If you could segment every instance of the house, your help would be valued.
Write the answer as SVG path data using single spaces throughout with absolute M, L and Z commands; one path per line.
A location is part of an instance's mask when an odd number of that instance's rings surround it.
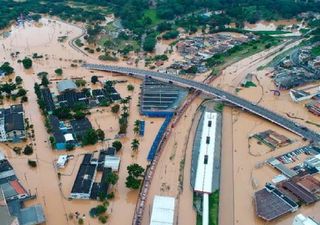
M 54 138 L 54 145 L 55 149 L 59 150 L 63 150 L 66 149 L 66 141 L 63 133 L 61 129 L 59 118 L 53 115 L 49 115 L 49 121 L 51 128 L 51 132 Z
M 11 215 L 8 208 L 7 203 L 4 196 L 2 192 L 0 194 L 0 211 L 1 225 L 19 225 L 19 222 L 17 217 Z
M 82 162 L 79 169 L 75 180 L 71 191 L 70 197 L 74 199 L 88 199 L 90 198 L 92 189 L 96 174 L 97 164 L 97 163 L 92 161 L 92 154 L 85 154 Z
M 58 158 L 58 159 L 56 163 L 57 168 L 64 168 L 67 162 L 68 162 L 68 157 L 69 159 L 68 155 L 60 155 Z
M 66 92 L 64 91 L 76 90 L 77 88 L 76 84 L 71 80 L 63 80 L 57 83 L 58 92 L 59 91 L 61 93 Z
M 0 109 L 0 141 L 5 142 L 5 141 L 9 141 L 18 142 L 26 138 L 26 133 L 24 121 L 24 113 L 22 104 L 18 104 L 20 105 L 13 105 L 9 108 L 4 109 Z
M 83 105 L 86 107 L 88 105 L 89 101 L 87 97 L 85 92 L 77 92 L 74 90 L 67 90 L 57 96 L 57 100 L 60 107 L 73 107 L 76 105 L 82 104 Z
M 46 110 L 49 114 L 55 110 L 55 104 L 51 93 L 49 88 L 45 87 L 46 88 L 41 88 L 40 90 L 44 103 L 45 108 Z
M 0 225 L 34 225 L 41 224 L 45 222 L 45 218 L 43 208 L 39 204 L 27 207 L 23 207 L 25 201 L 31 197 L 32 197 L 21 184 L 16 175 L 13 168 L 9 162 L 5 157 L 1 157 L 0 164 Z

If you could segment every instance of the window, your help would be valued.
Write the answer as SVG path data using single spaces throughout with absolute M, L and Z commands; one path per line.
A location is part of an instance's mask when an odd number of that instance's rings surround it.
M 208 122 L 208 127 L 211 127 L 212 125 L 212 121 L 210 119 Z

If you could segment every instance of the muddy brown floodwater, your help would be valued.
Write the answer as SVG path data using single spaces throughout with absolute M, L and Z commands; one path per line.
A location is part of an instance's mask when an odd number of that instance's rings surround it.
M 48 140 L 49 136 L 44 125 L 44 120 L 36 101 L 36 96 L 33 89 L 35 82 L 40 82 L 36 74 L 43 71 L 49 72 L 50 89 L 56 93 L 56 84 L 57 80 L 68 78 L 81 78 L 87 81 L 86 87 L 90 87 L 91 72 L 79 66 L 82 64 L 73 62 L 73 60 L 79 60 L 100 63 L 91 57 L 87 57 L 71 48 L 68 44 L 68 40 L 81 34 L 81 29 L 55 20 L 42 19 L 39 24 L 33 25 L 29 24 L 24 27 L 11 27 L 10 37 L 0 39 L 0 55 L 1 61 L 8 61 L 15 69 L 15 74 L 23 77 L 23 87 L 28 90 L 29 101 L 24 104 L 25 115 L 35 127 L 34 154 L 28 157 L 23 155 L 19 156 L 14 153 L 12 149 L 15 145 L 23 147 L 30 142 L 17 144 L 0 144 L 0 148 L 5 152 L 25 187 L 33 194 L 37 194 L 37 199 L 27 202 L 27 205 L 39 203 L 43 206 L 48 225 L 58 225 L 76 224 L 75 219 L 68 218 L 68 214 L 78 212 L 85 215 L 84 224 L 100 224 L 99 220 L 90 218 L 89 210 L 100 203 L 96 201 L 84 200 L 67 200 L 82 158 L 81 154 L 98 150 L 111 144 L 118 130 L 118 116 L 111 113 L 110 108 L 98 108 L 92 109 L 89 118 L 94 128 L 100 128 L 105 131 L 106 137 L 111 140 L 91 146 L 79 148 L 72 152 L 76 157 L 68 163 L 66 168 L 60 171 L 62 175 L 59 181 L 54 165 L 54 161 L 59 155 L 67 152 L 52 150 Z M 126 83 L 116 84 L 116 88 L 122 97 L 131 96 L 129 124 L 127 137 L 121 139 L 124 148 L 120 151 L 121 159 L 121 164 L 119 172 L 119 182 L 112 188 L 115 193 L 115 198 L 111 200 L 108 208 L 109 220 L 108 224 L 131 224 L 136 202 L 138 195 L 138 191 L 131 191 L 125 187 L 125 179 L 127 175 L 126 167 L 132 163 L 138 163 L 144 167 L 148 164 L 146 158 L 151 144 L 164 119 L 160 118 L 151 118 L 140 116 L 138 111 L 139 87 L 142 81 L 124 76 L 115 76 L 109 73 L 95 72 L 101 81 L 108 80 L 126 80 Z M 34 52 L 45 57 L 41 59 L 34 59 L 32 69 L 24 70 L 17 60 L 22 59 L 26 56 L 31 57 Z M 146 120 L 145 137 L 136 137 L 132 130 L 135 119 Z M 130 147 L 131 140 L 135 137 L 139 139 L 140 145 L 138 153 L 133 154 Z M 27 159 L 37 159 L 38 167 L 32 170 L 27 163 Z M 63 68 L 63 74 L 60 78 L 53 71 L 58 68 Z M 128 82 L 135 86 L 134 92 L 128 92 L 127 87 Z M 17 58 L 11 58 L 11 52 L 21 52 Z M 58 42 L 58 37 L 67 36 L 65 42 Z M 5 101 L 4 106 L 19 102 Z M 79 67 L 71 67 L 71 63 L 77 64 Z M 8 79 L 14 79 L 15 75 L 11 75 Z M 98 174 L 96 180 L 102 177 Z M 91 88 L 99 88 L 98 85 Z
M 98 201 L 80 200 L 67 200 L 81 161 L 83 153 L 95 151 L 110 145 L 112 140 L 92 146 L 77 149 L 71 153 L 76 156 L 69 163 L 66 168 L 60 171 L 62 175 L 60 181 L 53 165 L 58 156 L 66 153 L 52 150 L 48 141 L 49 136 L 44 125 L 44 120 L 36 102 L 36 97 L 33 89 L 34 83 L 39 81 L 36 74 L 42 71 L 48 71 L 51 82 L 50 87 L 56 94 L 56 83 L 58 79 L 73 78 L 81 78 L 87 81 L 86 87 L 91 87 L 90 80 L 92 74 L 98 74 L 100 80 L 128 80 L 124 83 L 115 85 L 122 97 L 131 96 L 129 124 L 127 138 L 121 139 L 124 148 L 120 151 L 121 163 L 119 174 L 119 181 L 113 189 L 115 193 L 115 199 L 111 200 L 108 209 L 110 225 L 131 224 L 136 202 L 138 195 L 138 191 L 131 191 L 125 187 L 126 169 L 127 165 L 136 162 L 146 167 L 147 163 L 146 157 L 153 140 L 163 121 L 163 118 L 149 118 L 140 116 L 138 110 L 139 90 L 140 80 L 103 72 L 91 72 L 81 67 L 78 60 L 94 63 L 102 63 L 93 56 L 88 57 L 72 49 L 68 44 L 69 40 L 80 35 L 82 31 L 75 26 L 50 19 L 42 19 L 38 25 L 29 24 L 24 27 L 12 27 L 8 38 L 0 38 L 0 55 L 1 61 L 9 61 L 15 69 L 15 74 L 23 78 L 23 85 L 28 91 L 29 102 L 24 103 L 25 115 L 34 126 L 35 134 L 35 141 L 28 140 L 34 145 L 35 152 L 32 156 L 17 155 L 11 150 L 15 146 L 23 146 L 27 143 L 17 144 L 0 144 L 0 148 L 5 152 L 16 171 L 24 186 L 33 194 L 37 194 L 37 198 L 26 204 L 39 203 L 43 205 L 48 225 L 71 225 L 76 224 L 75 219 L 68 219 L 69 213 L 79 212 L 85 215 L 84 224 L 100 224 L 97 219 L 90 218 L 88 214 L 90 208 L 98 205 Z M 267 166 L 258 169 L 254 166 L 272 155 L 277 155 L 304 144 L 300 138 L 268 122 L 242 111 L 225 107 L 223 124 L 222 162 L 220 210 L 220 225 L 238 224 L 242 225 L 253 224 L 261 225 L 265 224 L 255 216 L 252 198 L 255 188 L 262 188 L 265 182 L 269 180 L 278 173 Z M 195 224 L 196 214 L 192 207 L 192 191 L 189 184 L 191 151 L 194 129 L 192 119 L 197 117 L 196 110 L 202 99 L 198 98 L 187 110 L 174 130 L 163 150 L 163 154 L 156 170 L 156 178 L 152 183 L 143 221 L 144 225 L 148 224 L 153 196 L 159 194 L 175 196 L 178 200 L 177 205 L 176 221 L 180 224 Z M 242 89 L 235 94 L 258 103 L 285 116 L 287 114 L 317 122 L 318 118 L 308 113 L 301 104 L 292 103 L 287 92 L 283 92 L 277 97 L 273 95 L 274 86 L 270 78 L 270 70 L 257 71 L 257 68 L 271 60 L 271 53 L 279 54 L 279 49 L 283 46 L 278 46 L 242 60 L 226 68 L 218 79 L 211 84 L 233 93 L 247 73 L 253 73 L 257 87 Z M 253 133 L 262 131 L 270 128 L 295 140 L 294 144 L 272 152 L 266 151 L 260 146 L 253 143 L 249 149 L 248 136 Z M 104 130 L 107 138 L 113 139 L 118 131 L 118 116 L 111 113 L 109 108 L 97 108 L 91 110 L 90 120 L 94 128 L 100 128 Z M 137 137 L 141 141 L 138 154 L 133 154 L 130 148 L 131 141 L 135 136 L 133 132 L 133 124 L 136 119 L 146 120 L 146 131 L 144 137 Z M 16 61 L 27 56 L 31 57 L 34 52 L 45 57 L 33 60 L 33 69 L 26 70 Z M 298 211 L 314 216 L 318 219 L 320 207 L 318 203 L 312 206 L 303 207 Z M 278 221 L 269 224 L 290 225 L 293 217 L 289 215 Z M 37 159 L 38 167 L 32 170 L 27 164 L 27 159 Z M 168 48 L 168 43 L 164 41 L 156 47 L 159 54 Z M 181 58 L 174 51 L 167 64 Z M 63 68 L 63 74 L 60 78 L 53 71 L 58 68 Z M 135 88 L 133 92 L 127 91 L 127 82 L 133 84 Z M 179 177 L 183 178 L 183 191 L 179 191 Z M 64 42 L 57 42 L 60 36 L 68 36 Z M 21 52 L 17 58 L 12 58 L 11 52 Z M 309 124 L 305 125 L 319 132 L 319 128 Z M 203 80 L 207 74 L 194 78 L 198 81 Z M 11 105 L 12 101 L 4 100 L 4 106 Z M 118 65 L 128 66 L 127 62 L 119 61 Z M 256 183 L 257 187 L 252 186 L 252 179 Z M 71 68 L 71 63 L 79 65 Z M 143 62 L 139 62 L 139 66 L 143 67 Z M 14 74 L 5 79 L 14 78 Z M 300 43 L 296 42 L 288 47 Z M 92 88 L 99 88 L 98 84 Z M 99 173 L 97 179 L 101 177 Z
M 275 125 L 243 111 L 226 107 L 224 111 L 223 129 L 222 158 L 221 189 L 219 220 L 221 224 L 231 224 L 244 225 L 249 224 L 262 225 L 266 223 L 255 216 L 255 211 L 253 201 L 253 196 L 255 191 L 262 188 L 266 182 L 268 182 L 279 173 L 267 166 L 257 169 L 255 165 L 258 165 L 270 157 L 275 156 L 307 144 L 298 137 L 287 131 Z M 281 91 L 281 96 L 275 96 L 272 90 L 276 89 L 270 77 L 273 72 L 271 69 L 256 70 L 261 66 L 267 64 L 275 55 L 269 56 L 275 51 L 278 55 L 280 46 L 252 56 L 233 64 L 225 69 L 219 78 L 213 81 L 213 85 L 233 93 L 267 108 L 286 117 L 289 115 L 304 119 L 295 121 L 319 132 L 319 128 L 305 122 L 308 121 L 315 122 L 320 119 L 307 111 L 302 103 L 293 103 L 290 98 L 288 91 Z M 294 140 L 294 144 L 281 148 L 271 152 L 263 146 L 248 142 L 248 137 L 253 134 L 267 129 L 271 129 L 287 136 Z M 294 215 L 300 212 L 319 219 L 320 204 L 313 204 L 315 205 L 300 208 L 297 213 L 289 215 L 268 224 L 291 225 Z M 254 73 L 253 82 L 258 86 L 249 88 L 241 88 L 240 83 L 248 73 Z M 284 50 L 299 43 L 295 42 L 284 48 Z M 229 179 L 231 175 L 234 179 Z

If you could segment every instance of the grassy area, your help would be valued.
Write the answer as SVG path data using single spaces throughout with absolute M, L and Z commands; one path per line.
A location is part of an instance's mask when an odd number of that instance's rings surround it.
M 112 39 L 112 41 L 114 44 L 113 50 L 119 50 L 123 49 L 126 45 L 132 45 L 134 50 L 139 50 L 140 48 L 138 41 L 130 39 L 128 40 L 124 40 L 117 38 L 116 39 Z M 110 40 L 110 37 L 106 36 L 104 36 L 100 38 L 97 43 L 99 44 L 97 45 L 103 46 L 104 43 L 108 40 Z
M 292 33 L 288 31 L 276 30 L 274 31 L 253 31 L 253 33 L 260 35 L 277 35 L 290 33 Z
M 150 18 L 152 22 L 152 26 L 159 24 L 161 21 L 161 20 L 158 16 L 155 9 L 149 9 L 145 11 L 144 15 L 145 17 L 149 17 Z
M 197 214 L 196 223 L 196 225 L 202 225 L 202 216 L 199 214 Z
M 209 224 L 212 225 L 218 225 L 219 207 L 219 190 L 216 191 L 210 195 L 209 196 Z
M 320 44 L 319 46 L 313 47 L 311 51 L 311 54 L 315 57 L 320 56 Z

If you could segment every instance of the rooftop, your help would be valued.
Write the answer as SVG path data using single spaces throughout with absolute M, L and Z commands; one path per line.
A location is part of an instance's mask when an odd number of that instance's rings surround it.
M 75 83 L 71 80 L 63 80 L 57 83 L 57 87 L 59 92 L 63 92 L 67 90 L 72 90 L 77 89 L 77 87 Z
M 256 212 L 258 216 L 267 221 L 270 221 L 275 219 L 287 213 L 295 211 L 298 207 L 298 205 L 296 204 L 284 194 L 281 192 L 276 188 L 271 186 L 269 189 L 266 185 L 266 187 L 259 191 L 255 192 L 255 200 Z
M 81 164 L 77 174 L 76 179 L 72 188 L 71 193 L 81 193 L 90 194 L 91 189 L 93 184 L 97 165 L 95 164 L 90 164 L 91 156 L 89 160 L 88 155 L 93 156 L 90 154 L 86 154 L 84 157 L 82 164 Z
M 176 199 L 172 197 L 162 196 L 155 195 L 154 198 L 152 210 L 150 225 L 173 225 L 174 223 L 175 200 Z
M 196 177 L 194 189 L 196 191 L 208 193 L 212 193 L 213 190 L 212 185 L 213 176 L 214 162 L 214 154 L 216 146 L 216 138 L 218 114 L 214 112 L 204 112 L 204 118 L 201 137 L 200 147 L 197 165 Z

